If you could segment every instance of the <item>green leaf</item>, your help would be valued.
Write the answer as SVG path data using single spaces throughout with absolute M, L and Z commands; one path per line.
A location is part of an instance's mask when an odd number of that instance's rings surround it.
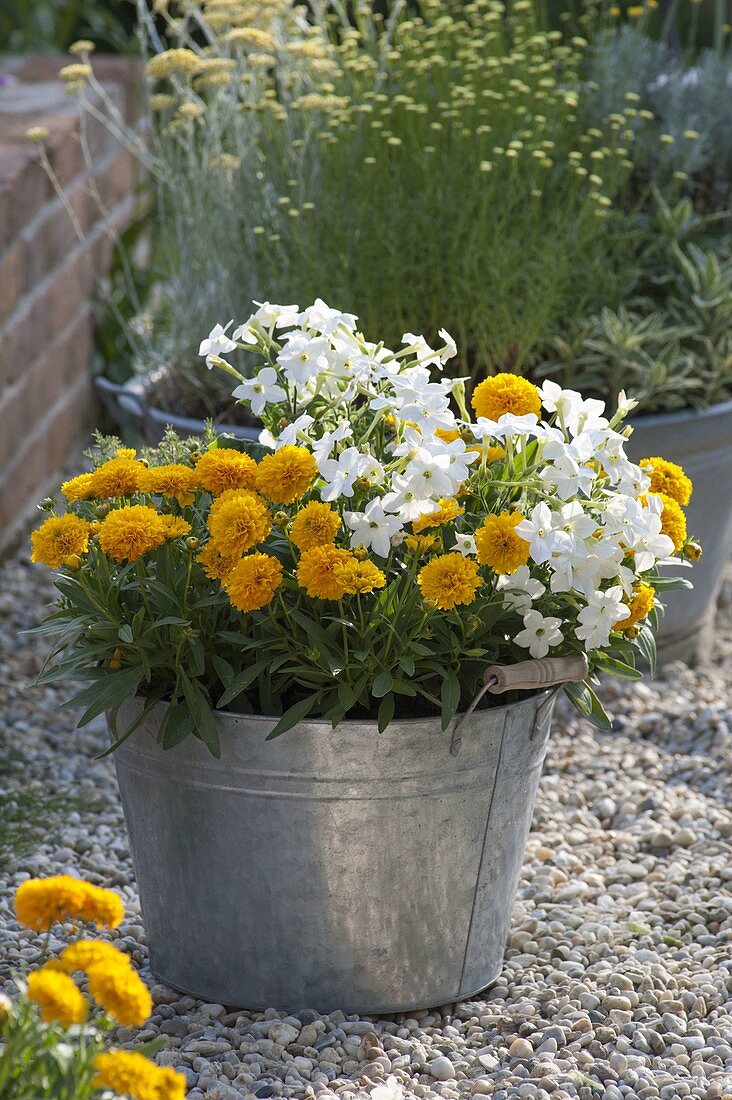
M 381 733 L 389 726 L 393 718 L 395 710 L 395 698 L 393 694 L 389 693 L 382 700 L 378 712 L 378 732 Z
M 650 627 L 646 624 L 642 624 L 636 642 L 637 647 L 644 658 L 648 665 L 651 676 L 655 676 L 657 651 L 655 637 Z
M 242 672 L 230 683 L 217 702 L 217 707 L 222 708 L 244 691 L 256 680 L 260 673 L 267 665 L 267 660 L 261 660 Z
M 605 654 L 601 653 L 594 656 L 594 662 L 595 666 L 604 672 L 622 679 L 631 680 L 639 680 L 643 678 L 643 673 L 632 666 L 618 659 L 613 658 Z
M 158 733 L 158 740 L 161 746 L 165 750 L 173 748 L 193 732 L 194 722 L 187 705 L 183 702 L 168 705 Z
M 289 730 L 306 717 L 311 711 L 315 703 L 315 699 L 312 695 L 295 704 L 285 711 L 274 727 L 267 736 L 266 740 L 273 740 Z
M 219 730 L 208 698 L 196 680 L 191 680 L 181 668 L 180 678 L 184 696 L 194 723 L 193 732 L 206 746 L 214 757 L 219 758 L 221 754 Z
M 575 683 L 567 683 L 563 685 L 564 692 L 581 715 L 586 718 L 598 728 L 608 731 L 612 730 L 612 723 L 601 704 L 594 691 L 586 681 Z
M 114 672 L 104 672 L 95 682 L 72 697 L 64 706 L 87 707 L 76 725 L 80 728 L 99 715 L 117 708 L 127 699 L 135 695 L 143 675 L 141 667 L 134 667 Z
M 134 640 L 132 629 L 129 624 L 125 623 L 119 628 L 118 635 L 120 641 L 128 644 L 132 644 Z
M 393 688 L 393 679 L 390 673 L 383 669 L 376 677 L 371 689 L 371 694 L 376 698 L 381 698 L 387 695 Z
M 442 731 L 447 730 L 460 704 L 461 690 L 459 681 L 453 670 L 448 668 L 444 670 L 441 688 L 441 701 L 442 705 L 441 720 Z

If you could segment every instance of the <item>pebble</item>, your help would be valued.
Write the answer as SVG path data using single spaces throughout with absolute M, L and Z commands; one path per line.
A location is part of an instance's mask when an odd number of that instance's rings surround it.
M 45 651 L 42 637 L 17 634 L 36 624 L 50 596 L 49 576 L 19 554 L 0 565 L 0 770 L 4 789 L 33 784 L 72 796 L 64 816 L 30 852 L 3 869 L 0 884 L 0 932 L 9 969 L 37 958 L 39 940 L 13 922 L 12 897 L 17 885 L 29 876 L 67 871 L 119 889 L 127 915 L 114 939 L 130 953 L 152 991 L 155 1012 L 144 1029 L 118 1028 L 113 1040 L 131 1050 L 145 1038 L 165 1037 L 168 1045 L 155 1056 L 159 1064 L 177 1067 L 188 1079 L 188 1100 L 363 1100 L 379 1087 L 378 1099 L 456 1100 L 485 1095 L 501 1100 L 722 1100 L 732 1096 L 732 903 L 732 657 L 732 588 L 724 589 L 712 663 L 694 671 L 673 663 L 658 680 L 633 684 L 604 680 L 600 693 L 616 721 L 616 732 L 604 734 L 593 730 L 559 700 L 501 974 L 490 989 L 462 1004 L 372 1019 L 304 1009 L 296 1013 L 248 1011 L 183 996 L 155 981 L 147 967 L 147 950 L 112 761 L 96 759 L 106 740 L 101 719 L 77 731 L 73 714 L 56 708 L 69 691 L 66 684 L 27 689 Z M 23 756 L 17 767 L 7 746 Z

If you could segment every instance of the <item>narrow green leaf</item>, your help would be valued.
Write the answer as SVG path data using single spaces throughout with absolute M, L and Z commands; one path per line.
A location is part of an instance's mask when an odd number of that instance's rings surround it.
M 379 733 L 384 732 L 390 724 L 393 718 L 395 710 L 395 698 L 393 694 L 389 693 L 383 698 L 379 707 L 377 724 Z
M 451 668 L 444 669 L 441 690 L 441 701 L 442 705 L 441 716 L 441 726 L 443 731 L 447 730 L 460 704 L 461 690 L 459 680 Z
M 315 698 L 310 696 L 295 704 L 285 711 L 274 727 L 267 736 L 266 740 L 271 740 L 278 737 L 292 728 L 309 714 L 315 703 Z
M 376 698 L 381 698 L 387 695 L 392 690 L 393 684 L 393 679 L 390 673 L 383 669 L 376 677 L 372 686 L 371 691 L 372 695 Z

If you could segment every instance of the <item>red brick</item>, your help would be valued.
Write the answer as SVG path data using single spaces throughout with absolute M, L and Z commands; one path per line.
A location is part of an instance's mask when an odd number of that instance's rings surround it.
M 26 285 L 24 280 L 25 264 L 25 244 L 21 241 L 15 241 L 6 251 L 0 260 L 0 327 L 6 322 L 23 294 Z
M 50 184 L 41 165 L 37 149 L 29 144 L 22 146 L 0 143 L 0 255 L 22 229 L 40 209 L 50 194 Z

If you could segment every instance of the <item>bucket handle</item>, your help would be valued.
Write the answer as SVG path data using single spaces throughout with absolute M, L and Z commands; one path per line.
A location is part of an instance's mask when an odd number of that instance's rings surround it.
M 454 727 L 450 749 L 452 755 L 459 755 L 462 739 L 461 730 L 464 722 L 470 717 L 486 693 L 500 694 L 510 690 L 536 690 L 560 685 L 566 682 L 577 682 L 584 679 L 588 672 L 588 662 L 585 654 L 575 654 L 564 657 L 532 659 L 510 665 L 494 665 L 487 668 L 483 675 L 483 682 L 468 708 Z M 545 703 L 537 711 L 536 727 L 540 723 Z

